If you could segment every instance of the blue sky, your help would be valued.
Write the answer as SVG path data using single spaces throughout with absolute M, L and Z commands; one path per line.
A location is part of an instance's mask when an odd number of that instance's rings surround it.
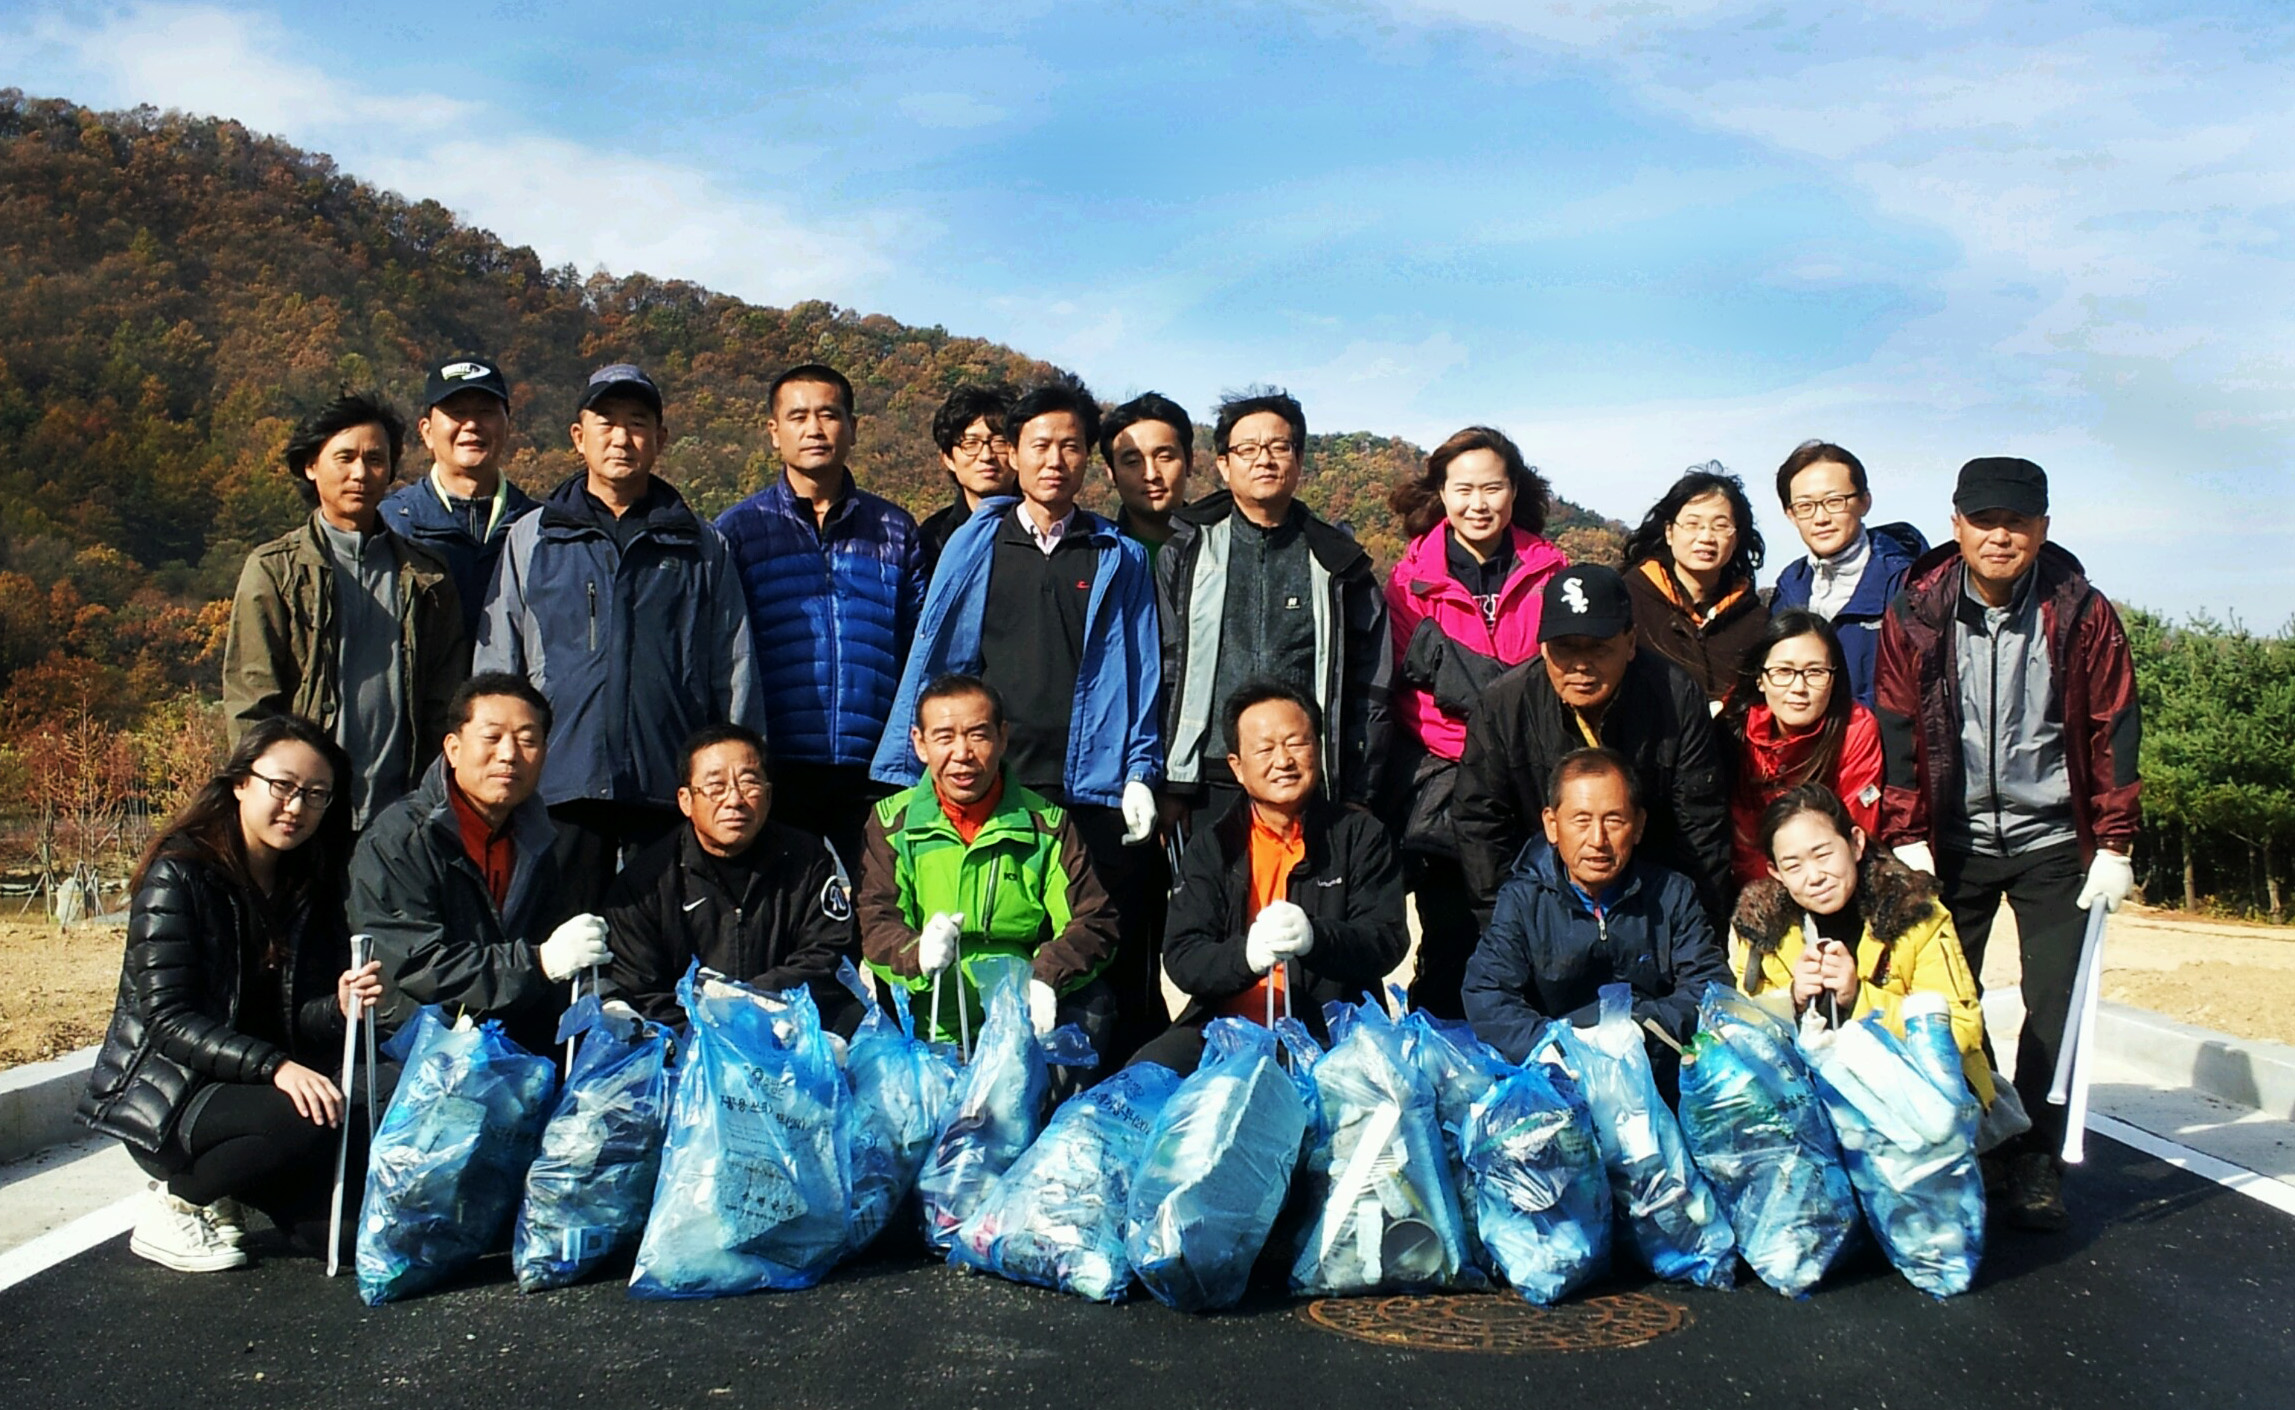
M 1974 454 L 2027 454 L 2052 473 L 2056 533 L 2115 597 L 2170 611 L 2229 611 L 2273 629 L 2295 606 L 2295 22 L 2283 5 L 1719 0 L 1305 0 L 1295 4 L 654 6 L 415 2 L 387 8 L 0 5 L 0 83 L 108 107 L 142 102 L 230 116 L 334 155 L 348 171 L 454 210 L 555 262 L 694 279 L 766 303 L 813 297 L 1007 342 L 1081 371 L 1105 397 L 1158 387 L 1203 415 L 1222 389 L 1275 380 L 1299 392 L 1317 429 L 1390 431 L 1430 443 L 1471 420 L 1508 428 L 1567 496 L 1630 520 L 1687 464 L 1717 457 L 1755 484 L 1776 571 L 1796 542 L 1763 487 L 1793 444 L 1813 435 L 1849 444 L 1875 472 L 1878 514 L 1942 532 L 1954 468 Z

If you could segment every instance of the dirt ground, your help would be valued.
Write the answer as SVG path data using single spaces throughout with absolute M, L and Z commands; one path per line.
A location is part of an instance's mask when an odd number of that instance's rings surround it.
M 20 916 L 11 905 L 0 905 L 0 1068 L 52 1058 L 99 1041 L 112 1010 L 119 980 L 124 926 L 85 924 L 65 930 L 34 911 Z

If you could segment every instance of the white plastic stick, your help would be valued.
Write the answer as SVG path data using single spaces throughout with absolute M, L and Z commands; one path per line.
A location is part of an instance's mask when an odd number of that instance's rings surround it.
M 959 977 L 957 989 L 958 1013 L 960 1036 L 960 1056 L 968 1061 L 970 1054 L 970 1036 L 968 1007 L 964 1000 L 964 974 L 962 970 L 961 937 L 955 942 L 956 953 L 951 965 L 957 969 Z
M 564 1076 L 570 1080 L 574 1063 L 579 1034 L 566 1039 L 564 1057 Z M 573 979 L 570 994 L 570 1004 L 579 1002 L 582 991 L 582 971 L 577 971 Z M 592 991 L 595 992 L 598 983 L 595 967 L 591 967 L 588 972 L 590 976 Z
M 2066 1114 L 2066 1129 L 2062 1158 L 2068 1166 L 2083 1163 L 2092 1068 L 2091 1049 L 2103 981 L 2103 919 L 2108 908 L 2100 901 L 2091 907 L 2089 952 L 2083 955 L 2086 981 L 2082 1005 L 2067 1026 L 2077 1025 Z
M 2073 1073 L 2081 1044 L 2085 1037 L 2083 1016 L 2092 1012 L 2096 989 L 2100 986 L 2100 963 L 2106 912 L 2102 904 L 2090 907 L 2081 953 L 2075 969 L 2065 1031 L 2061 1040 L 2048 1098 L 2052 1104 L 2063 1105 L 2068 1102 Z
M 327 1264 L 327 1277 L 339 1274 L 342 1221 L 351 1126 L 346 1110 L 342 1121 L 330 1205 Z M 360 1030 L 365 1017 L 364 1004 L 354 1003 L 346 1019 L 339 1088 L 346 1105 L 353 1090 Z M 352 970 L 363 967 L 360 942 L 367 938 L 359 935 L 352 940 Z
M 379 1123 L 377 1100 L 378 1039 L 377 1027 L 370 1012 L 362 1005 L 363 1022 L 359 1025 L 362 1035 L 367 1121 L 371 1145 Z M 353 969 L 361 969 L 373 960 L 373 941 L 371 935 L 355 934 L 350 940 Z M 346 1088 L 343 1095 L 347 1105 L 350 1098 L 350 1091 Z

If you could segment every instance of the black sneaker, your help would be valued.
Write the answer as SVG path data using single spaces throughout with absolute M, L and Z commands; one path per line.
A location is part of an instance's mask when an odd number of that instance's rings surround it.
M 2062 1194 L 2062 1162 L 2052 1152 L 2028 1151 L 2011 1158 L 2005 1204 L 2010 1220 L 2016 1227 L 2039 1232 L 2059 1232 L 2069 1228 L 2070 1218 Z

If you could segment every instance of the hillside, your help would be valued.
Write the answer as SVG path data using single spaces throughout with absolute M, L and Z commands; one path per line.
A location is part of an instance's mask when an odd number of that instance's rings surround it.
M 946 392 L 967 381 L 1030 382 L 1054 369 L 1011 348 L 817 302 L 772 309 L 650 274 L 585 276 L 463 225 L 436 202 L 409 203 L 338 170 L 330 160 L 222 121 L 153 112 L 102 113 L 0 90 L 0 617 L 0 704 L 18 725 L 90 692 L 122 723 L 170 691 L 211 689 L 218 608 L 248 547 L 289 527 L 303 512 L 278 460 L 291 422 L 339 388 L 377 386 L 406 402 L 432 358 L 467 347 L 493 353 L 513 378 L 514 480 L 534 490 L 578 468 L 564 436 L 574 390 L 590 367 L 619 358 L 642 362 L 665 386 L 674 437 L 659 468 L 712 515 L 773 474 L 761 394 L 777 370 L 804 359 L 835 363 L 856 383 L 862 428 L 855 468 L 865 483 L 923 513 L 946 493 L 927 428 Z M 1405 441 L 1358 433 L 1314 436 L 1307 499 L 1390 562 L 1401 542 L 1383 501 L 1392 477 L 1423 454 Z M 1558 503 L 1555 522 L 1594 549 L 1602 521 Z M 427 456 L 412 446 L 401 474 L 420 476 Z

